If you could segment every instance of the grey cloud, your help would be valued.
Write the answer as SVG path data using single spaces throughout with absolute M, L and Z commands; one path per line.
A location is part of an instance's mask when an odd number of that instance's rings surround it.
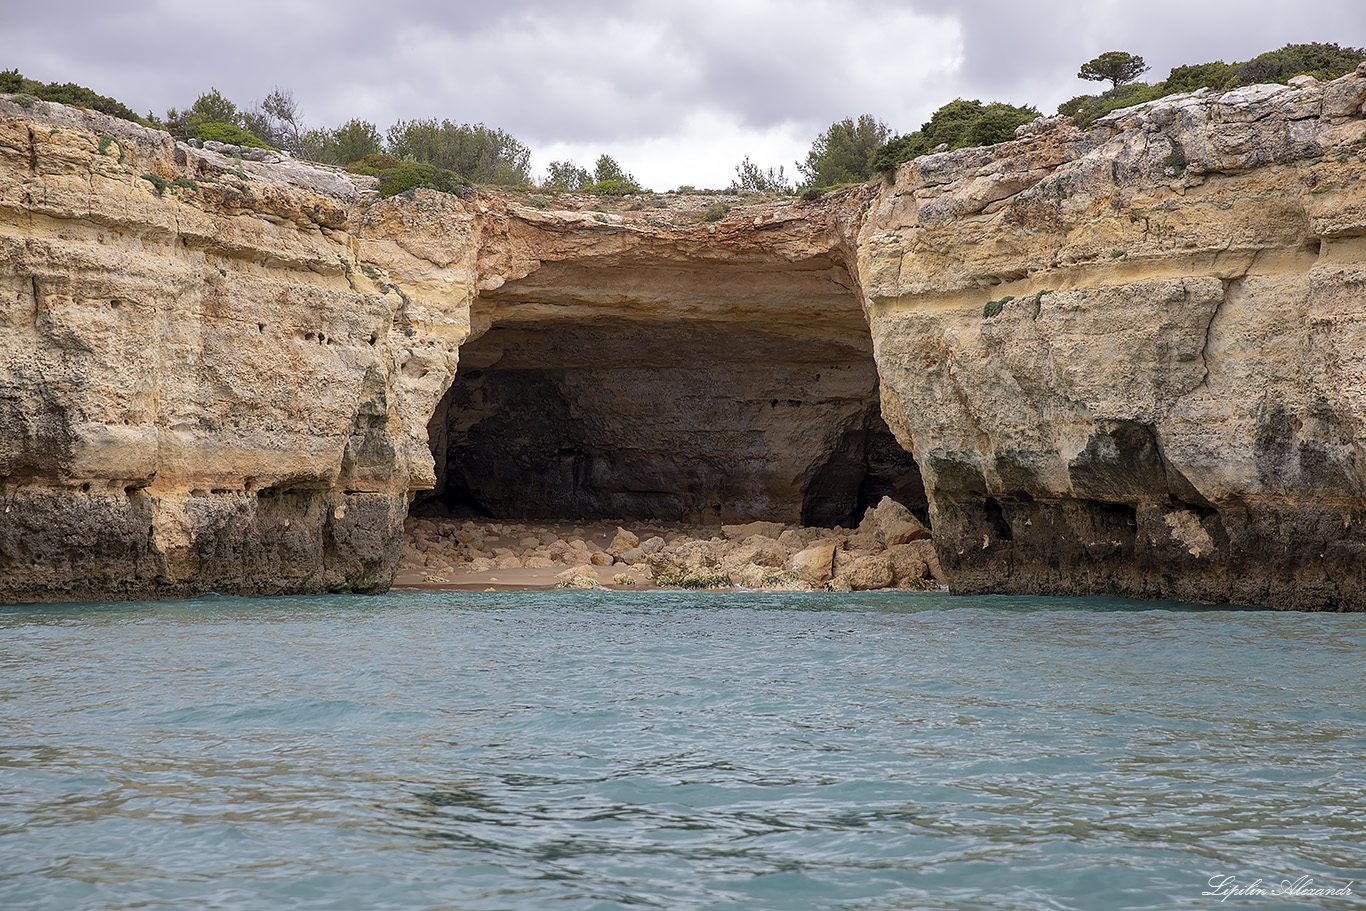
M 1246 57 L 1297 40 L 1366 45 L 1366 19 L 1357 0 L 1317 0 L 1312 14 L 1277 0 L 1150 0 L 1140 3 L 1099 0 L 838 0 L 720 4 L 714 0 L 576 0 L 458 0 L 336 0 L 327 4 L 298 0 L 242 0 L 233 7 L 150 0 L 50 0 L 12 5 L 5 15 L 6 53 L 0 66 L 16 66 L 33 78 L 77 82 L 118 98 L 142 113 L 185 105 L 213 85 L 244 106 L 280 85 L 293 90 L 310 124 L 330 127 L 356 115 L 385 128 L 397 119 L 430 116 L 500 126 L 535 148 L 557 142 L 596 146 L 681 138 L 688 117 L 704 111 L 754 132 L 784 128 L 814 135 L 836 118 L 870 112 L 900 131 L 915 129 L 934 109 L 957 96 L 1035 104 L 1046 112 L 1061 101 L 1094 87 L 1075 79 L 1076 67 L 1099 52 L 1117 48 L 1142 54 L 1160 79 L 1173 65 Z M 958 21 L 963 41 L 961 69 L 925 66 L 911 13 Z

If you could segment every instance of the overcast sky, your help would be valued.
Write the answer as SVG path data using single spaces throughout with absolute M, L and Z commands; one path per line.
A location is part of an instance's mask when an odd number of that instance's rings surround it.
M 549 161 L 571 159 L 589 168 L 605 152 L 652 189 L 727 186 L 744 155 L 763 167 L 783 165 L 790 177 L 816 137 L 835 120 L 870 112 L 898 133 L 917 129 L 937 107 L 957 97 L 1033 105 L 1048 114 L 1069 97 L 1098 90 L 1075 76 L 1079 65 L 1107 49 L 1138 53 L 1153 67 L 1146 80 L 1161 80 L 1172 66 L 1216 60 L 1240 61 L 1288 43 L 1325 42 L 1366 47 L 1366 0 L 1055 0 L 401 0 L 237 0 L 233 3 L 169 0 L 2 0 L 0 69 L 16 67 L 29 78 L 83 84 L 142 113 L 187 106 L 212 86 L 246 108 L 277 86 L 291 89 L 309 126 L 333 127 L 355 116 L 375 123 L 382 131 L 398 119 L 429 117 L 501 127 L 530 147 L 538 175 Z

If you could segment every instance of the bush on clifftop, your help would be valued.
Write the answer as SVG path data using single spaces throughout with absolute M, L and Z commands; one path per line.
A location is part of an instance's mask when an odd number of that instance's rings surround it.
M 1031 106 L 1017 107 L 997 101 L 983 105 L 980 101 L 958 99 L 943 106 L 917 131 L 894 138 L 878 149 L 873 166 L 879 171 L 888 171 L 900 164 L 926 154 L 940 145 L 953 149 L 994 144 L 1013 139 L 1016 127 L 1038 118 L 1039 112 Z
M 530 185 L 530 150 L 508 133 L 479 124 L 455 124 L 447 120 L 421 119 L 406 122 L 401 120 L 387 130 L 387 152 L 399 158 L 408 159 L 460 175 L 468 182 L 523 187 Z
M 833 124 L 814 141 L 805 161 L 797 165 L 805 180 L 803 187 L 831 187 L 843 184 L 864 182 L 874 176 L 877 170 L 873 162 L 890 135 L 887 125 L 865 113 L 857 119 L 846 118 Z
M 72 83 L 59 84 L 55 82 L 46 84 L 25 78 L 17 69 L 0 72 L 0 93 L 15 94 L 24 93 L 44 101 L 49 101 L 71 106 L 91 109 L 104 114 L 137 123 L 146 122 L 117 100 L 99 94 L 88 88 Z
M 203 142 L 213 141 L 227 144 L 259 148 L 272 148 L 251 133 L 233 124 L 218 122 L 206 122 L 197 126 L 192 137 Z
M 419 188 L 427 188 L 464 197 L 471 189 L 471 183 L 461 175 L 447 169 L 438 168 L 431 164 L 409 160 L 398 161 L 387 155 L 367 155 L 368 164 L 361 164 L 350 169 L 356 172 L 372 174 L 379 177 L 379 195 L 384 198 L 411 192 Z
M 1175 67 L 1164 81 L 1151 85 L 1140 83 L 1121 85 L 1102 94 L 1077 96 L 1059 106 L 1058 113 L 1070 116 L 1079 127 L 1088 128 L 1096 119 L 1115 110 L 1152 101 L 1174 94 L 1193 92 L 1205 87 L 1214 91 L 1223 91 L 1245 85 L 1264 83 L 1284 83 L 1296 75 L 1308 74 L 1322 81 L 1329 81 L 1351 72 L 1366 59 L 1366 50 L 1329 44 L 1310 43 L 1285 46 L 1240 63 L 1228 64 L 1221 61 Z
M 368 156 L 381 153 L 383 149 L 383 140 L 376 126 L 372 123 L 358 119 L 352 119 L 338 128 L 309 130 L 303 137 L 303 142 L 311 158 L 316 161 L 342 166 L 347 166 L 363 160 Z

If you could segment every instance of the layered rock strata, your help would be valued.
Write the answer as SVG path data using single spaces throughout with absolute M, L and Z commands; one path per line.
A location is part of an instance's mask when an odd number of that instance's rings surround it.
M 956 592 L 1099 593 L 1319 609 L 1366 609 L 1366 118 L 1366 68 L 1324 86 L 1301 76 L 1291 88 L 1268 86 L 1182 96 L 1107 116 L 1086 133 L 1058 121 L 1029 124 L 1013 143 L 927 156 L 901 167 L 861 227 L 859 259 L 888 422 L 922 467 L 944 567 Z
M 898 450 L 878 415 L 876 374 L 847 246 L 869 194 L 857 191 L 831 204 L 769 207 L 723 225 L 654 226 L 593 213 L 546 211 L 479 194 L 463 199 L 427 191 L 380 202 L 365 179 L 271 155 L 256 161 L 176 143 L 167 136 L 87 111 L 0 100 L 0 285 L 5 303 L 0 368 L 0 598 L 11 600 L 166 596 L 211 590 L 233 593 L 383 590 L 395 574 L 409 499 L 419 490 L 454 497 L 510 515 L 606 514 L 710 522 L 756 519 L 851 521 L 887 488 L 919 488 L 913 459 Z M 445 484 L 453 459 L 460 477 L 452 491 Z
M 790 208 L 745 222 L 670 231 L 610 227 L 564 213 L 519 212 L 510 222 L 510 250 L 537 252 L 534 268 L 484 267 L 502 280 L 473 299 L 474 334 L 461 349 L 461 369 L 429 428 L 438 463 L 437 498 L 505 518 L 618 518 L 713 523 L 768 519 L 792 523 L 851 524 L 885 491 L 909 485 L 924 503 L 915 462 L 895 445 L 880 417 L 871 342 L 842 244 L 849 227 L 838 208 Z M 878 459 L 889 448 L 905 458 Z
M 384 588 L 397 560 L 411 472 L 404 425 L 394 306 L 355 272 L 356 243 L 346 226 L 359 192 L 356 181 L 284 160 L 260 165 L 178 145 L 165 135 L 93 113 L 40 102 L 26 108 L 0 99 L 0 517 L 0 599 L 146 597 L 213 590 L 244 593 Z
M 1366 115 L 1366 68 L 1339 81 L 1180 96 L 1110 115 L 1085 132 L 1057 119 L 1024 126 L 1013 143 L 926 156 L 899 169 L 893 181 L 805 202 L 736 210 L 718 224 L 541 208 L 486 194 L 376 199 L 366 179 L 272 155 L 258 162 L 174 143 L 167 135 L 53 103 L 0 101 L 0 600 L 384 589 L 395 576 L 410 498 L 429 516 L 467 509 L 517 518 L 618 517 L 650 522 L 850 524 L 886 492 L 925 512 L 950 587 L 958 592 L 1105 593 L 1316 609 L 1366 608 Z

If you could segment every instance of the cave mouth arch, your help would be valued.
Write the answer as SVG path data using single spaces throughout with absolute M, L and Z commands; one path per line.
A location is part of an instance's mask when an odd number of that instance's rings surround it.
M 850 527 L 883 496 L 892 496 L 928 523 L 924 486 L 915 459 L 898 444 L 880 416 L 877 375 L 866 325 L 858 313 L 861 332 L 802 331 L 760 319 L 635 319 L 618 314 L 563 317 L 542 313 L 501 321 L 461 348 L 458 372 L 427 427 L 435 463 L 436 487 L 416 496 L 410 513 L 417 517 L 488 517 L 505 521 L 637 520 L 704 525 L 768 520 L 794 524 Z

